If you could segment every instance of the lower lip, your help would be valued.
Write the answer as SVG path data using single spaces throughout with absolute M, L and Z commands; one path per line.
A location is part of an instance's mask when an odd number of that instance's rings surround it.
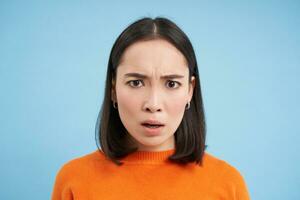
M 160 135 L 160 132 L 161 134 L 163 127 L 164 129 L 164 126 L 160 126 L 156 128 L 149 128 L 146 126 L 142 125 L 142 126 L 144 129 L 147 135 L 153 136 Z

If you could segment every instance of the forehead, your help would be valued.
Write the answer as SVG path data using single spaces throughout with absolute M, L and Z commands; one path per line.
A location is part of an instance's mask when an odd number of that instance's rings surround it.
M 152 40 L 144 41 L 139 41 L 134 43 L 127 48 L 124 52 L 121 58 L 118 71 L 124 72 L 128 72 L 128 70 L 141 70 L 144 72 L 148 72 L 150 73 L 154 71 L 159 71 L 163 73 L 170 73 L 175 72 L 182 73 L 188 70 L 187 66 L 187 62 L 184 56 L 174 45 L 167 41 L 163 39 L 156 39 Z

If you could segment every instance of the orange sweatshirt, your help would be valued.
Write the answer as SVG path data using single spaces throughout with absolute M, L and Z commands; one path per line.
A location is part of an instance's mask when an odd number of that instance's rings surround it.
M 125 163 L 121 166 L 118 166 L 104 156 L 103 152 L 97 150 L 81 157 L 72 160 L 64 164 L 59 171 L 56 177 L 52 194 L 52 200 L 118 200 L 122 199 L 137 200 L 215 200 L 221 199 L 224 200 L 249 200 L 250 198 L 245 181 L 239 171 L 228 163 L 213 156 L 205 152 L 203 159 L 203 166 L 191 163 L 185 166 L 181 166 L 167 161 L 167 157 L 173 153 L 174 149 L 156 152 L 137 151 L 121 160 Z

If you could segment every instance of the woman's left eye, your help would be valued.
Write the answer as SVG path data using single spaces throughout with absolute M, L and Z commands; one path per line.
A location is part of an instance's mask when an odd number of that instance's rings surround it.
M 171 88 L 178 88 L 181 84 L 179 82 L 170 80 L 167 82 L 168 87 L 169 85 L 170 87 Z M 174 85 L 176 85 L 177 83 L 178 87 L 174 87 Z

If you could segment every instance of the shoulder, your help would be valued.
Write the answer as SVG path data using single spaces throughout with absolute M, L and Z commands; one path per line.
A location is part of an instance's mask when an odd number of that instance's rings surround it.
M 211 154 L 206 152 L 204 158 L 204 164 L 209 165 L 218 173 L 216 182 L 215 183 L 218 189 L 223 192 L 224 196 L 226 192 L 226 196 L 233 199 L 250 199 L 248 191 L 244 177 L 240 171 L 234 166 L 226 161 L 216 157 L 215 156 Z
M 74 158 L 73 159 L 68 161 L 61 166 L 57 173 L 55 178 L 55 182 L 53 187 L 52 198 L 50 199 L 72 199 L 72 188 L 73 188 L 79 184 L 87 185 L 86 179 L 88 181 L 88 177 L 92 174 L 94 169 L 96 168 L 95 165 L 100 162 L 105 160 L 104 154 L 100 153 L 101 152 L 97 150 L 89 153 L 85 155 Z
M 229 163 L 228 162 L 217 157 L 211 154 L 212 153 L 205 152 L 203 159 L 204 165 L 206 165 L 208 167 L 213 167 L 214 169 L 219 171 L 219 174 L 222 174 L 222 176 L 226 176 L 231 177 L 241 178 L 242 176 L 241 172 L 234 166 Z
M 76 175 L 81 174 L 81 175 L 86 172 L 90 171 L 95 165 L 95 163 L 105 161 L 106 159 L 103 153 L 98 150 L 96 150 L 94 151 L 89 153 L 81 156 L 76 157 L 66 162 L 62 165 L 58 171 L 57 176 L 57 178 L 62 179 L 71 179 L 71 177 L 75 177 Z
M 211 166 L 213 166 L 217 168 L 222 171 L 226 171 L 226 172 L 235 174 L 237 173 L 241 173 L 237 170 L 238 169 L 226 161 L 217 157 L 211 153 L 205 152 L 203 158 L 204 165 Z

